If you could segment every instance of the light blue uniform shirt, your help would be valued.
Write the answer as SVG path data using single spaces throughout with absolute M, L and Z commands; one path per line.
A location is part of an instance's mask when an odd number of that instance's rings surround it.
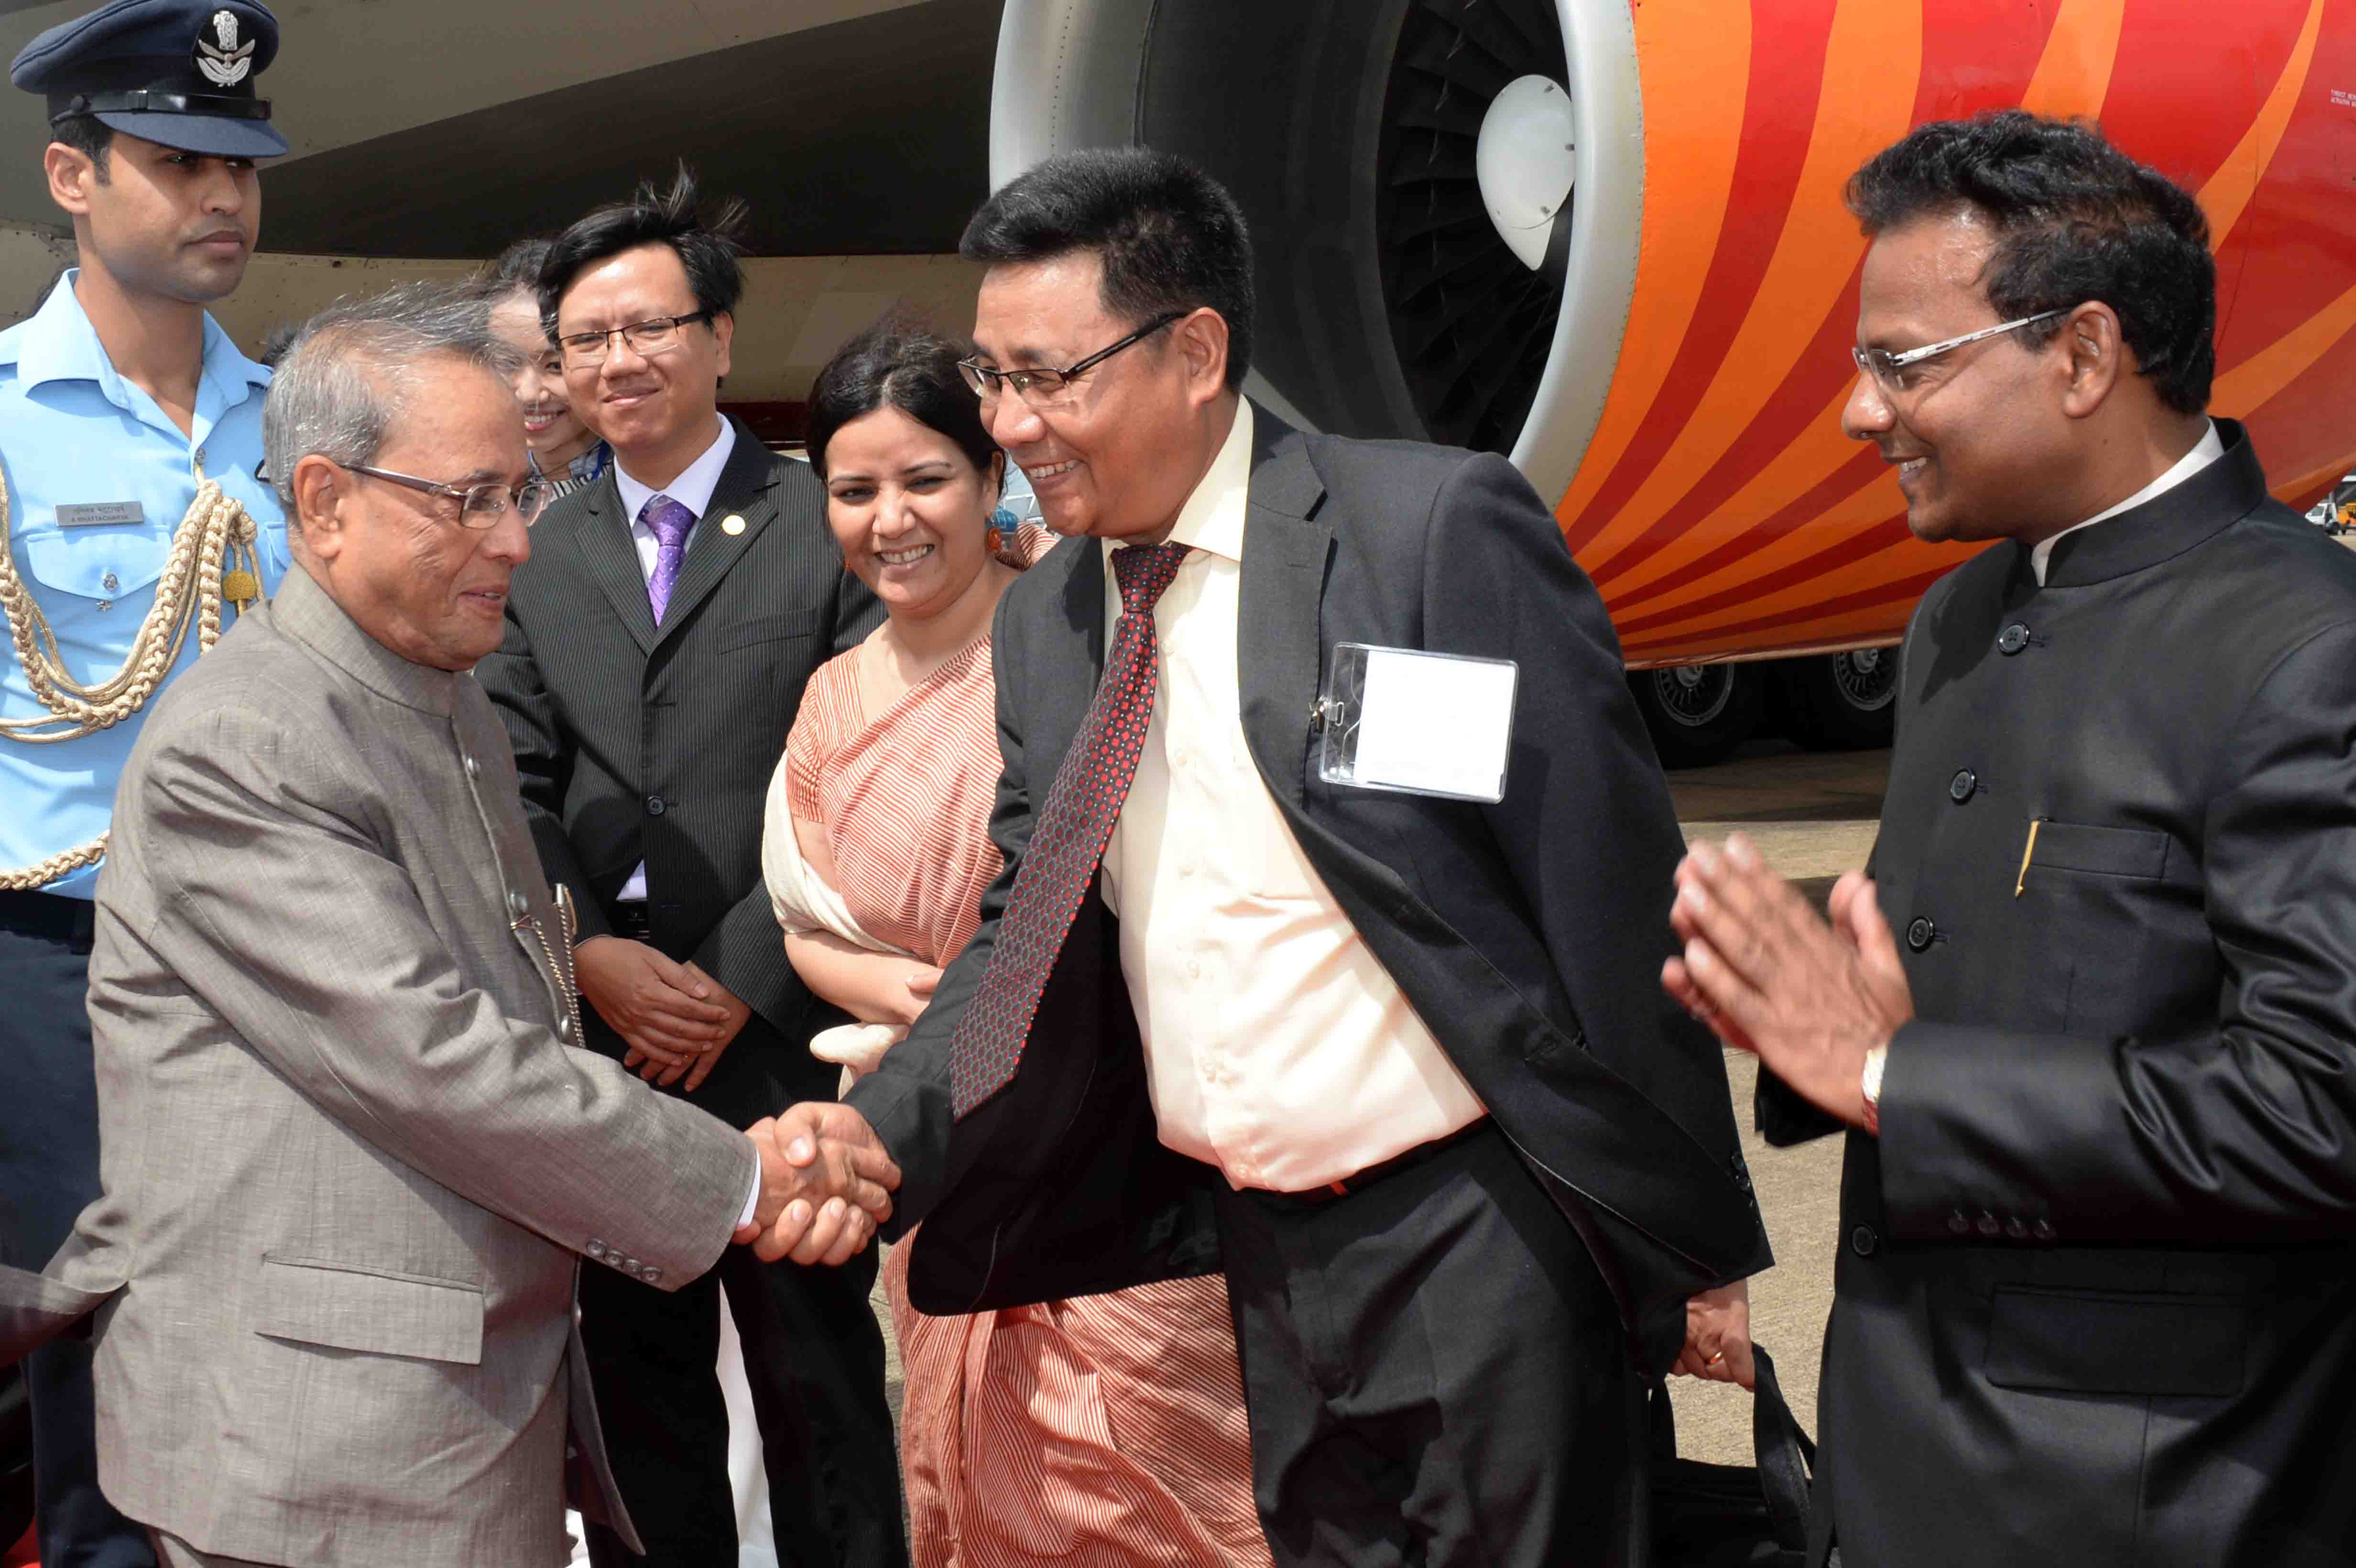
M 263 593 L 273 593 L 290 564 L 282 509 L 270 485 L 255 477 L 263 457 L 262 409 L 270 371 L 244 357 L 209 315 L 192 431 L 186 436 L 146 392 L 118 376 L 75 296 L 70 271 L 34 316 L 0 334 L 0 469 L 8 484 L 10 546 L 17 572 L 50 623 L 65 673 L 86 686 L 116 674 L 150 608 L 176 531 L 196 494 L 192 458 L 254 517 Z M 17 870 L 88 842 L 107 829 L 119 773 L 158 690 L 141 712 L 111 729 L 57 743 L 29 744 L 0 735 L 0 869 Z M 0 641 L 0 718 L 23 719 L 44 714 L 10 645 Z M 137 503 L 142 521 L 60 527 L 59 507 Z M 89 866 L 52 881 L 45 892 L 91 897 L 98 868 Z M 196 629 L 190 626 L 172 677 L 198 657 Z M 224 606 L 225 633 L 235 611 Z

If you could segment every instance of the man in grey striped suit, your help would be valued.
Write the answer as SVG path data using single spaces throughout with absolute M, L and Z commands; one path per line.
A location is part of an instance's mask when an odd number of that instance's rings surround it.
M 888 1213 L 889 1162 L 860 1157 L 828 1136 L 826 1106 L 739 1133 L 693 1106 L 655 1093 L 577 1044 L 564 915 L 530 841 L 498 720 L 468 670 L 498 642 L 505 594 L 543 499 L 526 464 L 519 417 L 479 304 L 419 289 L 329 310 L 285 357 L 266 411 L 266 441 L 298 568 L 157 703 L 125 770 L 98 896 L 91 980 L 105 1189 L 44 1276 L 0 1272 L 0 1355 L 14 1355 L 96 1312 L 99 1478 L 111 1502 L 153 1531 L 163 1563 L 458 1567 L 562 1561 L 563 1476 L 573 1460 L 586 1506 L 625 1541 L 635 1534 L 607 1466 L 573 1313 L 581 1256 L 642 1289 L 672 1289 L 705 1273 L 736 1238 L 769 1251 L 815 1212 L 828 1226 L 794 1255 L 839 1264 L 872 1232 L 826 1195 L 861 1166 L 861 1200 Z
M 571 404 L 615 449 L 607 476 L 555 504 L 507 604 L 507 638 L 481 676 L 508 728 L 534 838 L 552 877 L 584 891 L 578 957 L 587 1043 L 742 1127 L 789 1103 L 832 1099 L 835 1071 L 809 1055 L 809 1035 L 841 1017 L 813 1001 L 787 963 L 759 869 L 765 795 L 810 672 L 877 624 L 881 607 L 842 564 L 809 465 L 776 457 L 716 408 L 743 283 L 733 236 L 739 206 L 701 218 L 691 180 L 676 183 L 590 214 L 556 239 L 541 277 L 541 316 L 558 345 Z M 728 1422 L 716 1372 L 721 1286 L 737 1329 L 762 1439 L 775 1539 L 800 1563 L 884 1568 L 905 1563 L 896 1445 L 884 1389 L 883 1337 L 867 1303 L 876 1266 L 871 1253 L 841 1271 L 776 1268 L 741 1253 L 675 1296 L 603 1271 L 583 1283 L 583 1333 L 621 1488 L 646 1540 L 650 1568 L 696 1568 L 735 1560 L 735 1514 L 726 1468 Z M 593 1528 L 589 1554 L 602 1568 L 626 1561 L 614 1535 Z

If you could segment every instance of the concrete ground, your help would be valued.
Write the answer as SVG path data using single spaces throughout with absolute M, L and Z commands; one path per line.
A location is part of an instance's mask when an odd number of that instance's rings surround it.
M 1839 872 L 1863 865 L 1871 846 L 1887 773 L 1887 752 L 1808 755 L 1781 743 L 1759 743 L 1729 763 L 1670 774 L 1672 793 L 1688 840 L 1741 830 L 1755 838 L 1772 865 L 1822 900 Z M 1752 1282 L 1752 1336 L 1773 1353 L 1785 1392 L 1804 1426 L 1814 1432 L 1818 1365 L 1836 1245 L 1840 1140 L 1828 1138 L 1791 1150 L 1770 1150 L 1754 1135 L 1751 1107 L 1756 1064 L 1750 1058 L 1730 1052 L 1727 1071 L 1745 1150 L 1778 1264 Z M 1736 1388 L 1676 1378 L 1671 1385 L 1683 1455 L 1722 1463 L 1749 1463 L 1751 1452 L 1750 1395 Z M 890 1394 L 896 1413 L 902 1395 L 901 1369 L 879 1286 L 874 1307 L 885 1324 Z
M 1688 841 L 1743 831 L 1757 842 L 1772 866 L 1822 901 L 1841 871 L 1863 867 L 1871 848 L 1888 771 L 1888 752 L 1812 754 L 1762 745 L 1732 763 L 1670 774 L 1672 792 Z M 1836 1247 L 1841 1139 L 1826 1138 L 1792 1149 L 1771 1149 L 1756 1136 L 1751 1107 L 1757 1063 L 1742 1052 L 1728 1052 L 1727 1068 L 1743 1146 L 1778 1263 L 1751 1282 L 1752 1338 L 1773 1354 L 1781 1385 L 1804 1427 L 1814 1433 L 1819 1363 Z M 1674 1378 L 1671 1384 L 1682 1454 L 1720 1463 L 1749 1463 L 1751 1454 L 1750 1396 L 1730 1386 Z

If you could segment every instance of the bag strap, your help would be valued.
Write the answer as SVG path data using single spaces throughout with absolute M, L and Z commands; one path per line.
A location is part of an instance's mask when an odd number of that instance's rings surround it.
M 1756 1375 L 1753 1413 L 1754 1455 L 1763 1497 L 1778 1543 L 1787 1551 L 1799 1552 L 1806 1548 L 1811 1478 L 1816 1446 L 1798 1423 L 1780 1388 L 1772 1359 L 1763 1348 L 1752 1347 Z

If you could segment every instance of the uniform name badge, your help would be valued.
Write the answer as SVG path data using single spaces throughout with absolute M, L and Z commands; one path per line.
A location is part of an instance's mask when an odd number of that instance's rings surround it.
M 1485 803 L 1504 799 L 1519 667 L 1510 661 L 1342 642 L 1335 645 L 1314 719 L 1322 736 L 1319 773 L 1327 784 Z
M 145 522 L 143 503 L 135 501 L 85 504 L 59 504 L 56 508 L 56 521 L 59 528 L 131 524 L 141 524 Z

